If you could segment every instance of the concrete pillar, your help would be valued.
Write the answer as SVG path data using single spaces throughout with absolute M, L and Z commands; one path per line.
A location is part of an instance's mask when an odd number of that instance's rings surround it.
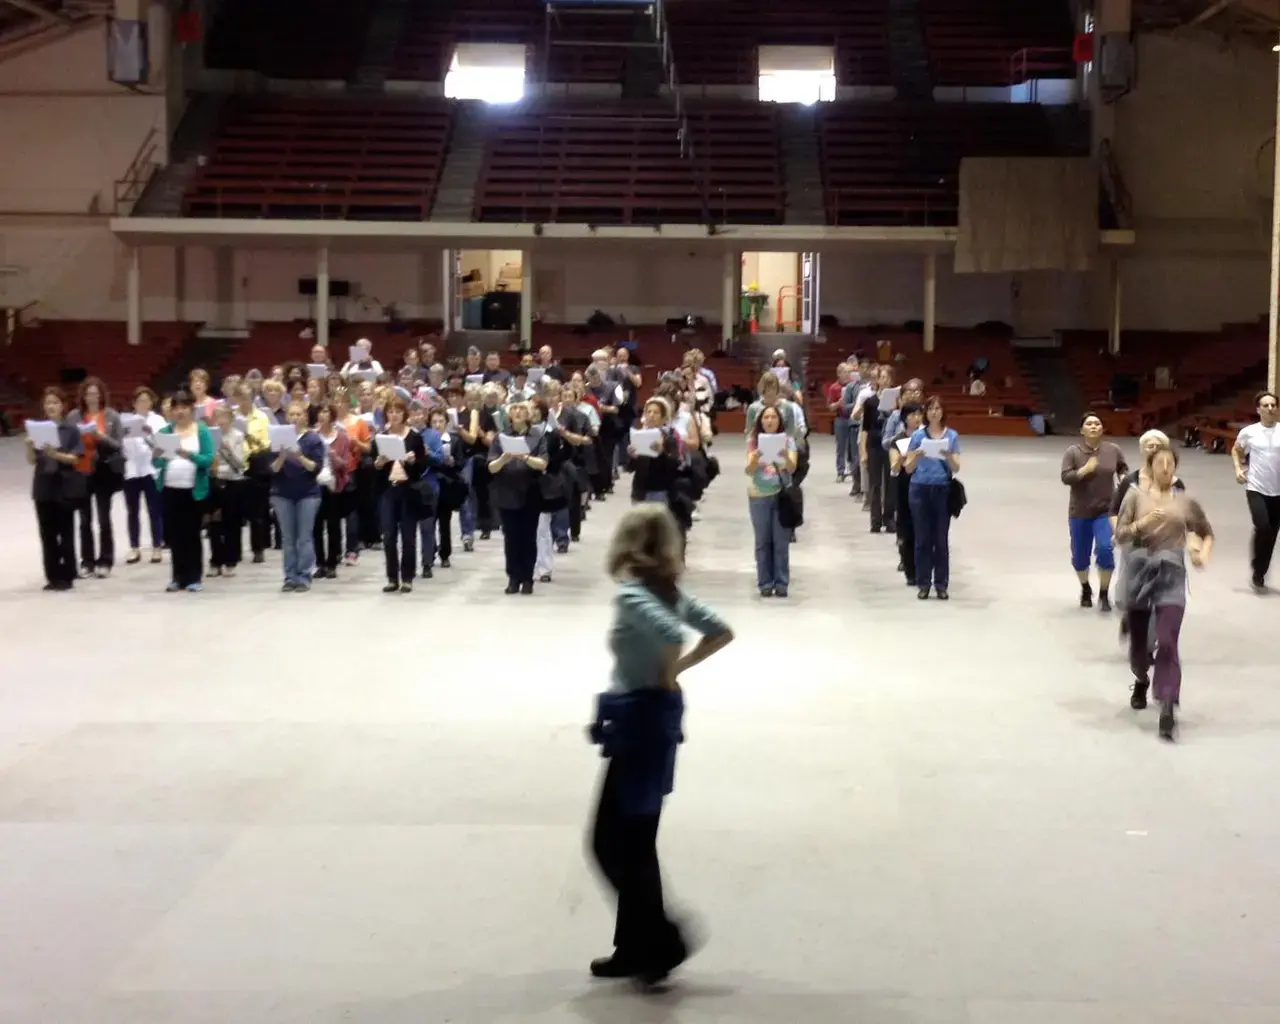
M 935 350 L 936 317 L 937 254 L 932 252 L 925 255 L 924 276 L 924 284 L 923 347 L 925 352 L 931 353 Z
M 455 308 L 455 299 L 456 287 L 454 279 L 454 249 L 444 249 L 442 255 L 441 314 L 443 337 L 447 339 L 450 333 L 461 329 L 460 318 L 462 310 Z
M 329 344 L 330 292 L 329 251 L 328 246 L 322 246 L 317 250 L 315 316 L 316 325 L 315 332 L 316 344 L 324 346 L 327 350 Z
M 212 326 L 225 329 L 243 328 L 247 323 L 244 305 L 237 293 L 235 249 L 225 246 L 214 248 L 215 305 Z
M 522 285 L 520 323 L 520 346 L 522 351 L 530 350 L 533 342 L 532 333 L 534 306 L 534 288 L 535 266 L 532 250 L 527 249 L 522 252 Z
M 177 322 L 184 322 L 187 318 L 187 301 L 186 260 L 187 250 L 185 245 L 178 245 L 173 248 L 174 292 L 173 319 Z
M 741 289 L 740 279 L 741 271 L 741 257 L 736 249 L 727 249 L 723 257 L 722 288 L 722 339 L 728 349 L 736 334 L 736 328 L 740 317 Z
M 134 245 L 128 249 L 127 278 L 127 340 L 130 345 L 140 345 L 142 341 L 142 303 L 140 247 Z
M 1121 350 L 1122 296 L 1122 287 L 1119 258 L 1112 258 L 1110 267 L 1111 293 L 1108 344 L 1108 351 L 1113 355 L 1119 355 Z

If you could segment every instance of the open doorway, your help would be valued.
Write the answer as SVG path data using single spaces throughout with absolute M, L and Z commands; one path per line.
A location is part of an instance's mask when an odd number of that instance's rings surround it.
M 446 98 L 464 100 L 477 100 L 497 104 L 514 103 L 524 99 L 527 56 L 526 46 L 519 44 L 498 44 L 460 43 L 456 47 L 444 80 L 444 91 Z
M 457 329 L 507 331 L 518 329 L 520 322 L 520 305 L 523 286 L 523 254 L 521 250 L 466 249 L 457 251 Z
M 836 96 L 835 53 L 833 46 L 759 46 L 758 53 L 758 97 L 763 102 L 806 104 L 835 101 Z
M 799 331 L 801 327 L 801 266 L 799 252 L 743 252 L 742 261 L 742 322 L 749 326 L 754 319 L 756 329 L 763 331 Z

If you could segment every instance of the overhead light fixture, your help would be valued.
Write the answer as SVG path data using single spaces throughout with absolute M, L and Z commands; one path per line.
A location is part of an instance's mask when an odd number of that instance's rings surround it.
M 1277 44 L 1272 47 L 1272 51 L 1275 52 L 1280 52 L 1280 44 Z

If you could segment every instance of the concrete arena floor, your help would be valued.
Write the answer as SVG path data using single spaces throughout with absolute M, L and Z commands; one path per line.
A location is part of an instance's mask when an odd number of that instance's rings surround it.
M 1195 579 L 1186 629 L 1183 742 L 1160 746 L 1153 712 L 1132 714 L 1114 622 L 1076 608 L 1057 465 L 1065 441 L 967 440 L 964 467 L 972 502 L 954 532 L 953 602 L 920 604 L 894 571 L 893 540 L 875 536 L 833 475 L 831 439 L 819 438 L 789 603 L 757 600 L 736 438 L 720 446 L 727 467 L 692 538 L 690 585 L 730 617 L 740 641 L 688 678 L 689 736 L 660 840 L 672 893 L 700 916 L 710 941 L 667 995 L 647 998 L 585 978 L 587 959 L 608 951 L 611 916 L 583 859 L 583 830 L 600 764 L 581 729 L 607 666 L 603 644 L 610 589 L 599 568 L 618 500 L 599 507 L 579 545 L 535 598 L 504 598 L 497 538 L 407 598 L 382 596 L 376 559 L 301 598 L 279 594 L 275 562 L 194 596 L 161 594 L 166 569 L 141 565 L 65 597 L 44 594 L 20 443 L 0 442 L 0 604 L 4 625 L 0 717 L 0 1021 L 58 1024 L 565 1024 L 827 1024 L 1272 1024 L 1280 1019 L 1280 772 L 1275 771 L 1280 715 L 1271 638 L 1280 601 L 1247 592 L 1245 506 L 1225 458 L 1187 452 L 1183 473 L 1220 533 L 1215 564 Z

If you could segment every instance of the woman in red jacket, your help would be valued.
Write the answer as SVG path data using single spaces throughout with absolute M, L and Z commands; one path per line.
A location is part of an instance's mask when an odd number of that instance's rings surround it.
M 340 425 L 346 412 L 336 402 L 326 401 L 313 408 L 316 418 L 315 430 L 325 444 L 327 453 L 326 463 L 318 478 L 321 488 L 321 502 L 315 522 L 313 535 L 316 553 L 316 579 L 337 578 L 337 567 L 343 552 L 341 529 L 348 512 L 348 488 L 352 481 L 351 472 L 352 447 L 345 429 Z

